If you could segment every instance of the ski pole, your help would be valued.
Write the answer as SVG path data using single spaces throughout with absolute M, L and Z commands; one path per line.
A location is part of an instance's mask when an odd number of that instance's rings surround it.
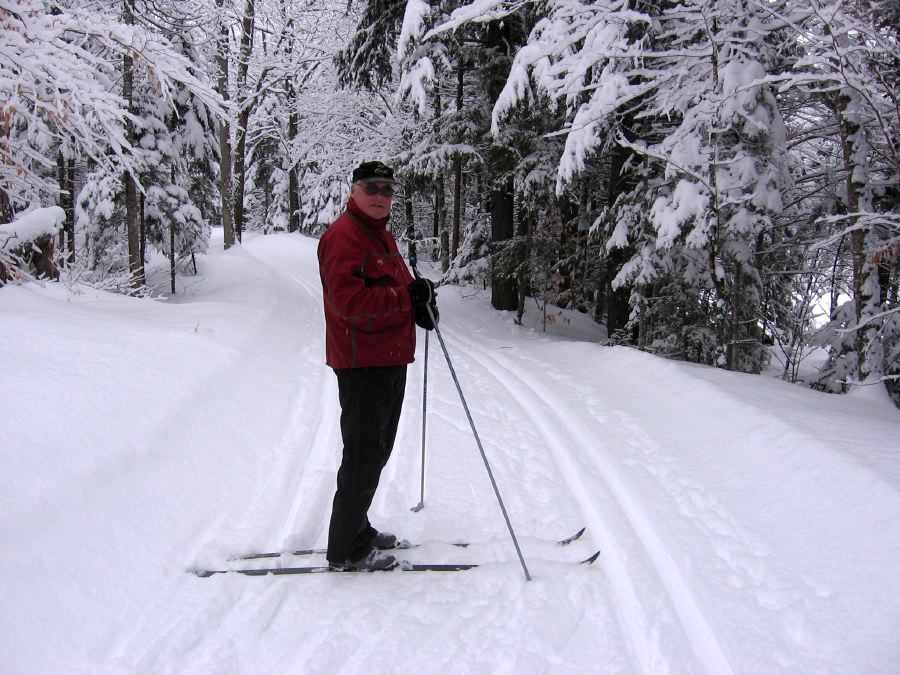
M 423 392 L 422 437 L 421 482 L 420 500 L 417 505 L 411 508 L 411 511 L 418 512 L 424 508 L 425 480 L 425 459 L 426 437 L 427 404 L 428 358 L 429 334 L 427 330 L 425 334 L 424 357 L 424 364 L 423 368 L 424 372 Z
M 481 441 L 465 398 L 460 384 L 438 325 L 430 305 L 426 305 L 427 310 L 450 371 L 483 461 L 511 537 L 525 576 L 526 581 L 530 581 L 531 577 L 505 506 Z M 417 279 L 422 277 L 414 264 L 413 271 Z
M 409 510 L 417 512 L 424 508 L 425 468 L 426 432 L 427 408 L 427 381 L 429 336 L 427 330 L 425 335 L 424 358 L 424 367 L 422 429 L 421 445 L 422 449 L 421 468 L 420 495 L 420 502 Z M 417 277 L 418 277 L 416 244 L 412 236 L 414 234 L 411 230 L 407 230 L 409 262 Z

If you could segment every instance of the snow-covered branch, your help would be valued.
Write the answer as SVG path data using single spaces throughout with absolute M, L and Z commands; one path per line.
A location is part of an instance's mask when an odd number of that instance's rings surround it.
M 29 187 L 45 190 L 47 186 L 31 168 L 33 164 L 49 166 L 56 160 L 45 155 L 57 143 L 69 148 L 75 147 L 101 165 L 137 172 L 132 146 L 124 131 L 127 123 L 141 123 L 128 111 L 128 104 L 117 90 L 117 58 L 127 55 L 154 83 L 161 100 L 171 105 L 175 84 L 187 88 L 215 114 L 224 110 L 219 95 L 194 75 L 195 67 L 163 38 L 141 26 L 129 25 L 97 11 L 72 7 L 57 7 L 57 13 L 47 13 L 39 0 L 3 0 L 0 4 L 0 29 L 3 39 L 0 54 L 0 183 L 14 202 L 26 200 Z
M 5 224 L 0 224 L 0 250 L 9 251 L 45 235 L 55 236 L 60 230 L 65 219 L 65 212 L 58 205 L 44 208 L 39 208 L 29 212 L 11 223 Z

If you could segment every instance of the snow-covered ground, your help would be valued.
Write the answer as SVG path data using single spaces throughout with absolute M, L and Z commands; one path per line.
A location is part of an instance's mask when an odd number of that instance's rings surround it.
M 411 561 L 485 563 L 468 572 L 197 578 L 186 570 L 225 567 L 236 554 L 324 544 L 340 444 L 335 377 L 323 363 L 323 323 L 314 239 L 280 235 L 250 238 L 240 247 L 200 258 L 200 276 L 167 302 L 134 299 L 54 284 L 0 288 L 0 542 L 0 670 L 5 674 L 62 673 L 727 673 L 890 674 L 900 669 L 900 417 L 879 388 L 836 398 L 768 377 L 742 375 L 664 360 L 630 349 L 598 347 L 594 324 L 577 315 L 554 325 L 550 334 L 513 325 L 511 315 L 492 311 L 485 293 L 471 289 L 441 288 L 442 331 L 534 580 L 525 579 L 437 341 L 432 337 L 429 358 L 426 507 L 416 514 L 409 509 L 419 501 L 423 349 L 412 366 L 398 442 L 371 513 L 375 525 L 422 544 L 407 555 Z M 552 543 L 583 527 L 587 534 L 566 548 Z M 599 548 L 602 556 L 590 567 L 573 564 Z M 309 560 L 284 555 L 274 564 L 293 567 Z

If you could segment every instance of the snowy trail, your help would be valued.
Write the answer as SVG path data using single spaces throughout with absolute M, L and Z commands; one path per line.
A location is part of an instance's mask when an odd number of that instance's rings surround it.
M 285 457 L 283 465 L 287 475 L 278 491 L 290 502 L 283 525 L 272 540 L 276 546 L 307 545 L 312 541 L 323 542 L 325 517 L 329 509 L 339 437 L 337 430 L 336 393 L 327 386 L 320 390 L 312 407 L 302 405 L 305 398 L 302 394 L 295 405 L 305 411 L 291 418 L 276 453 Z M 241 593 L 226 610 L 222 607 L 209 611 L 218 615 L 219 634 L 214 642 L 205 641 L 191 650 L 191 662 L 198 664 L 213 661 L 221 640 L 233 641 L 246 631 L 254 632 L 260 621 L 270 622 L 285 601 L 283 593 L 275 590 L 284 584 L 275 584 L 263 594 Z M 491 592 L 488 597 L 498 598 L 494 605 L 485 605 L 475 623 L 470 615 L 463 624 L 453 620 L 444 631 L 426 641 L 425 649 L 433 654 L 442 652 L 447 646 L 440 636 L 447 637 L 462 632 L 474 638 L 493 633 L 508 612 L 501 599 L 519 580 L 506 540 L 501 536 L 492 538 L 488 545 L 458 555 L 481 555 L 485 562 L 495 559 L 504 561 L 502 593 Z M 396 516 L 399 508 L 408 521 L 416 517 L 407 515 L 412 492 L 407 489 L 417 472 L 409 470 L 419 459 L 409 451 L 404 461 L 391 461 L 373 510 Z M 347 660 L 338 672 L 357 672 L 380 651 L 384 649 L 385 633 L 378 632 L 370 639 L 354 647 L 354 657 Z M 298 275 L 276 262 L 279 272 L 290 278 L 298 293 L 293 300 L 303 302 L 303 311 L 312 306 L 318 314 L 319 287 L 309 288 L 302 275 Z M 464 435 L 468 430 L 460 425 L 458 403 L 445 395 L 450 392 L 445 388 L 442 396 L 432 404 L 439 413 L 434 424 L 448 423 Z M 467 530 L 476 533 L 482 530 L 476 520 L 488 520 L 492 524 L 485 529 L 490 532 L 496 525 L 496 507 L 482 490 L 470 515 L 478 516 Z M 405 415 L 397 445 L 418 438 L 419 417 L 413 412 Z M 576 559 L 586 550 L 585 546 L 561 553 L 527 537 L 522 539 L 536 551 L 565 559 Z M 404 586 L 425 584 L 451 587 L 478 583 L 477 577 L 466 579 L 406 581 Z M 307 656 L 325 649 L 332 638 L 327 632 L 319 642 L 314 629 L 305 641 Z M 442 666 L 431 664 L 418 671 L 412 669 L 404 672 L 470 672 L 445 659 Z M 565 610 L 572 631 L 578 633 L 584 621 L 572 607 Z M 415 366 L 411 370 L 409 392 L 411 400 L 422 393 Z M 398 604 L 397 609 L 415 615 L 420 596 L 409 595 L 407 602 Z M 150 654 L 170 654 L 180 648 L 163 640 L 150 650 Z M 459 484 L 470 483 L 473 467 L 479 477 L 484 469 L 469 462 L 463 471 L 469 475 L 458 479 Z M 429 551 L 446 552 L 443 547 L 425 544 L 425 555 Z M 451 516 L 459 512 L 459 502 L 446 507 Z M 577 604 L 585 602 L 595 594 L 586 590 Z M 311 368 L 321 369 L 321 355 L 317 354 Z M 435 511 L 442 508 L 441 504 L 429 505 L 429 510 Z M 600 620 L 596 625 L 610 628 L 608 621 Z M 596 611 L 588 611 L 586 617 L 598 616 Z M 312 378 L 321 384 L 322 378 L 317 375 Z M 439 383 L 441 375 L 434 371 L 434 376 Z M 458 410 L 442 410 L 447 405 Z M 590 657 L 589 651 L 577 659 Z M 394 579 L 381 583 L 396 584 Z M 572 574 L 567 566 L 563 574 Z M 533 477 L 525 476 L 526 485 Z M 410 627 L 414 631 L 423 627 Z
M 207 550 L 227 529 L 252 548 L 255 542 L 282 542 L 292 529 L 292 521 L 302 499 L 302 479 L 311 444 L 302 447 L 309 419 L 323 419 L 323 389 L 327 389 L 326 371 L 322 367 L 318 344 L 291 344 L 292 332 L 271 329 L 291 317 L 288 323 L 299 327 L 300 335 L 315 331 L 319 314 L 313 312 L 318 288 L 276 261 L 262 261 L 252 251 L 269 243 L 263 240 L 256 246 L 243 247 L 241 254 L 265 280 L 267 305 L 265 317 L 246 339 L 246 348 L 235 351 L 233 359 L 221 365 L 218 372 L 251 373 L 263 382 L 272 374 L 287 382 L 281 388 L 286 394 L 277 405 L 280 422 L 260 439 L 268 439 L 255 444 L 259 458 L 253 464 L 252 491 L 239 507 L 240 519 L 217 518 L 200 538 L 196 550 L 209 559 L 217 558 Z M 172 577 L 159 597 L 147 607 L 143 617 L 117 647 L 114 659 L 124 659 L 126 654 L 141 654 L 129 665 L 143 672 L 178 672 L 168 663 L 183 660 L 214 664 L 222 657 L 222 648 L 249 627 L 263 620 L 277 602 L 271 589 L 260 594 L 254 588 L 230 597 L 214 595 L 199 604 L 186 593 L 184 578 Z M 172 408 L 191 409 L 198 404 L 183 399 L 173 403 Z M 201 383 L 196 387 L 197 397 L 209 395 L 210 387 Z M 225 554 L 227 549 L 216 543 L 212 550 Z M 273 343 L 269 349 L 259 350 L 260 344 Z M 201 628 L 210 622 L 215 628 L 211 631 Z M 172 608 L 184 610 L 172 615 Z M 259 425 L 250 427 L 260 431 Z
M 248 238 L 242 246 L 202 258 L 198 290 L 158 304 L 105 295 L 70 296 L 57 287 L 0 290 L 17 355 L 5 366 L 18 392 L 0 411 L 5 438 L 2 534 L 18 544 L 0 555 L 8 617 L 0 633 L 5 672 L 236 674 L 248 673 L 537 674 L 549 673 L 867 675 L 889 673 L 899 656 L 893 630 L 900 615 L 900 500 L 896 410 L 818 394 L 776 382 L 661 360 L 633 350 L 602 348 L 579 336 L 543 336 L 490 309 L 483 294 L 451 287 L 440 290 L 443 334 L 534 581 L 526 583 L 438 343 L 430 341 L 425 510 L 410 512 L 419 499 L 423 339 L 410 373 L 396 447 L 371 510 L 373 523 L 420 544 L 406 555 L 414 562 L 480 562 L 483 566 L 465 573 L 196 578 L 186 569 L 225 565 L 238 553 L 324 545 L 341 442 L 335 377 L 323 363 L 321 295 L 313 240 L 285 235 Z M 63 393 L 49 401 L 31 395 L 26 384 L 43 366 Z M 584 526 L 586 535 L 565 549 L 552 543 Z M 573 565 L 599 547 L 603 554 L 591 568 Z M 46 426 L 38 452 L 27 428 Z M 298 564 L 286 556 L 262 564 Z
M 452 331 L 451 342 L 460 346 L 454 352 L 464 354 L 496 379 L 504 391 L 505 398 L 516 402 L 525 418 L 536 427 L 545 447 L 552 452 L 568 493 L 577 499 L 590 533 L 601 545 L 605 568 L 609 573 L 634 656 L 644 672 L 671 672 L 671 661 L 664 653 L 663 645 L 655 644 L 651 636 L 659 635 L 661 628 L 654 617 L 659 614 L 659 598 L 667 595 L 694 653 L 706 672 L 725 674 L 733 671 L 718 639 L 653 526 L 652 521 L 636 496 L 607 457 L 609 452 L 605 447 L 616 441 L 601 441 L 599 445 L 589 442 L 608 435 L 609 424 L 598 424 L 592 417 L 584 423 L 565 411 L 565 406 L 549 387 L 538 384 L 550 374 L 541 372 L 540 364 L 531 362 L 530 374 L 524 374 L 523 364 L 501 356 L 499 347 L 482 330 L 476 340 Z M 658 585 L 650 584 L 648 575 L 642 575 L 640 594 L 632 581 L 636 562 L 631 555 L 623 556 L 623 542 L 630 538 L 639 541 L 646 559 L 645 566 L 654 569 Z M 625 524 L 632 532 L 631 538 L 623 535 L 623 528 L 611 524 Z M 609 506 L 615 506 L 617 512 L 614 516 Z
M 301 391 L 291 405 L 291 417 L 273 454 L 282 457 L 288 466 L 281 481 L 280 491 L 289 507 L 277 514 L 280 522 L 274 522 L 271 543 L 265 550 L 280 550 L 310 546 L 310 542 L 321 541 L 326 532 L 320 514 L 327 509 L 332 492 L 329 476 L 333 476 L 337 461 L 331 450 L 339 445 L 339 430 L 333 422 L 339 417 L 336 384 L 330 370 L 324 367 L 321 344 L 311 340 L 301 346 L 302 356 L 295 376 L 303 383 Z M 259 264 L 269 265 L 294 288 L 295 295 L 291 302 L 284 304 L 281 311 L 304 316 L 304 334 L 324 334 L 324 320 L 318 306 L 321 300 L 321 287 L 316 276 L 311 275 L 309 251 L 303 248 L 305 266 L 297 267 L 297 252 L 287 256 L 277 247 L 263 239 L 254 246 Z M 278 476 L 272 476 L 278 485 Z
M 759 564 L 761 547 L 725 513 L 717 512 L 714 500 L 686 481 L 672 477 L 678 470 L 652 434 L 614 397 L 586 387 L 583 374 L 549 364 L 523 346 L 512 349 L 489 328 L 464 331 L 454 328 L 456 305 L 445 311 L 445 339 L 471 406 L 537 583 L 548 584 L 563 596 L 581 588 L 581 602 L 556 607 L 556 617 L 586 644 L 623 645 L 623 672 L 724 674 L 747 671 L 733 666 L 730 642 L 722 638 L 704 607 L 709 597 L 698 591 L 690 559 L 725 560 L 734 585 L 758 588 L 767 576 Z M 520 575 L 515 558 L 436 340 L 432 340 L 430 375 L 428 486 L 424 517 L 408 514 L 417 492 L 422 353 L 410 370 L 406 408 L 398 435 L 398 451 L 387 468 L 372 513 L 390 527 L 426 544 L 416 554 L 495 563 L 460 579 L 387 580 L 366 591 L 372 601 L 389 591 L 396 614 L 405 617 L 406 635 L 426 634 L 421 657 L 395 672 L 471 672 L 444 656 L 448 645 L 479 644 L 508 619 L 507 600 Z M 264 485 L 277 486 L 268 499 L 269 524 L 262 548 L 280 549 L 324 543 L 339 442 L 336 389 L 316 344 L 301 346 L 297 360 L 304 384 L 289 407 L 292 412 L 271 455 L 276 459 Z M 374 609 L 356 594 L 352 580 L 327 584 L 318 580 L 298 589 L 281 578 L 258 590 L 259 580 L 226 583 L 242 590 L 230 601 L 205 610 L 219 625 L 214 639 L 204 639 L 181 657 L 198 668 L 215 670 L 222 661 L 222 644 L 244 644 L 252 634 L 260 638 L 291 615 L 298 591 L 314 602 L 320 592 L 335 593 L 364 617 Z M 251 250 L 261 265 L 269 267 L 280 305 L 273 313 L 295 312 L 305 317 L 304 334 L 321 333 L 320 290 L 308 250 L 304 265 L 297 267 L 297 251 Z M 655 477 L 672 507 L 709 533 L 709 549 L 686 552 L 657 529 L 666 526 L 634 480 L 648 474 Z M 542 546 L 532 529 L 538 523 L 549 532 L 565 531 L 573 522 L 588 526 L 588 539 L 604 550 L 597 568 L 587 573 L 553 569 L 551 561 L 578 555 Z M 437 632 L 432 622 L 419 623 L 408 618 L 421 615 L 422 587 L 460 599 L 459 588 L 479 588 L 485 602 L 474 616 L 470 608 Z M 360 641 L 358 629 L 350 629 L 347 636 L 355 635 L 352 656 L 343 660 L 337 672 L 356 673 L 401 645 L 380 629 Z M 286 647 L 285 658 L 314 662 L 324 652 L 336 657 L 334 631 L 344 615 L 327 612 L 311 628 L 299 652 Z M 432 531 L 439 540 L 481 533 L 486 545 L 459 552 L 426 543 Z M 509 654 L 524 672 L 545 672 L 549 662 Z M 168 637 L 148 652 L 169 659 L 182 648 Z M 585 648 L 567 667 L 609 657 Z M 461 532 L 457 520 L 461 504 L 467 504 L 467 528 Z M 493 659 L 473 672 L 504 672 Z M 503 583 L 487 592 L 482 575 Z M 549 601 L 540 589 L 538 608 Z M 584 406 L 584 414 L 572 414 L 573 406 Z M 585 540 L 580 552 L 594 548 Z M 592 597 L 598 608 L 583 604 Z

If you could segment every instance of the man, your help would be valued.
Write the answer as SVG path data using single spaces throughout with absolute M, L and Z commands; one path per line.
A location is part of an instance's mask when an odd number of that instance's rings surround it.
M 364 162 L 353 171 L 350 197 L 345 210 L 320 238 L 318 253 L 326 326 L 326 363 L 333 368 L 338 380 L 343 451 L 331 516 L 327 558 L 332 569 L 385 570 L 398 565 L 394 556 L 382 552 L 397 545 L 397 536 L 372 528 L 367 514 L 377 488 L 380 475 L 392 451 L 404 399 L 407 365 L 414 360 L 416 324 L 433 329 L 428 313 L 429 306 L 437 318 L 434 287 L 429 280 L 412 277 L 387 226 L 395 184 L 393 170 L 380 162 Z

